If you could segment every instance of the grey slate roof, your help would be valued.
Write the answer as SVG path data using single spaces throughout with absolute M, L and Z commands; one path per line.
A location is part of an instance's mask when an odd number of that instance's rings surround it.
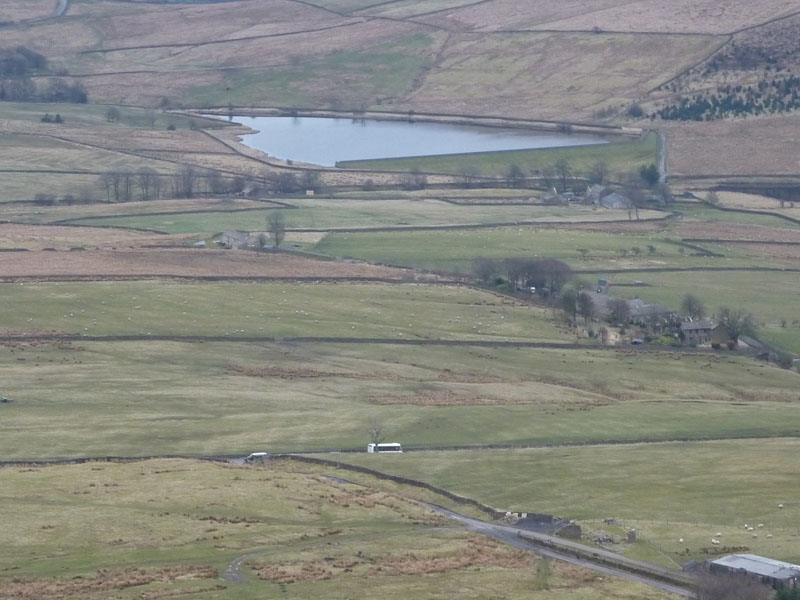
M 796 565 L 752 554 L 734 554 L 712 561 L 712 564 L 723 566 L 729 569 L 743 569 L 747 572 L 780 580 L 800 577 L 800 565 Z

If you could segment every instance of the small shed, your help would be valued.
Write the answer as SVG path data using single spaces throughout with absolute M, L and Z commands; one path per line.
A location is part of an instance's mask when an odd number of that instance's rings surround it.
M 797 587 L 800 583 L 800 565 L 785 562 L 751 554 L 733 554 L 709 562 L 709 568 L 711 572 L 722 573 L 745 574 L 750 575 L 764 583 L 776 588 L 789 587 Z

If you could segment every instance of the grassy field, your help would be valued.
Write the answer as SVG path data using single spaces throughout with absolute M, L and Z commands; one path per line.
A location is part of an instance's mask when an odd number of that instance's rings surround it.
M 545 309 L 520 303 L 504 297 L 464 287 L 411 284 L 402 286 L 367 283 L 362 284 L 214 283 L 183 283 L 164 281 L 135 281 L 131 282 L 62 282 L 1 285 L 5 308 L 4 329 L 17 332 L 53 331 L 94 336 L 134 335 L 197 336 L 226 336 L 250 338 L 282 337 L 352 337 L 406 339 L 458 339 L 564 341 L 572 338 L 544 318 Z
M 691 292 L 701 298 L 707 305 L 709 312 L 715 312 L 721 306 L 742 307 L 753 313 L 760 324 L 778 325 L 783 318 L 790 323 L 796 318 L 800 307 L 800 280 L 797 273 L 759 272 L 720 272 L 714 273 L 693 272 L 689 273 L 641 273 L 629 276 L 618 275 L 610 276 L 612 280 L 621 282 L 635 278 L 644 281 L 648 286 L 635 289 L 635 293 L 644 300 L 662 302 L 670 306 L 679 306 L 684 294 Z M 785 336 L 791 337 L 794 330 L 788 329 Z M 775 293 L 764 293 L 768 290 L 775 290 Z M 598 272 L 599 277 L 603 276 L 602 272 Z
M 343 168 L 406 171 L 417 169 L 424 171 L 459 175 L 469 168 L 477 174 L 486 176 L 503 177 L 507 174 L 511 165 L 518 165 L 526 174 L 533 175 L 546 170 L 562 159 L 569 162 L 575 175 L 587 175 L 594 164 L 600 161 L 605 162 L 612 174 L 628 172 L 656 162 L 657 136 L 652 132 L 635 141 L 613 142 L 608 144 L 576 147 L 461 154 L 341 162 L 337 165 Z
M 632 548 L 620 543 L 611 549 L 644 556 L 674 567 L 692 558 L 702 560 L 708 557 L 702 550 L 711 547 L 710 538 L 718 536 L 726 547 L 747 547 L 749 552 L 793 562 L 800 560 L 800 552 L 795 541 L 796 523 L 800 510 L 791 491 L 798 472 L 793 456 L 797 453 L 800 442 L 795 440 L 739 441 L 497 451 L 405 454 L 400 456 L 343 455 L 346 462 L 377 467 L 384 471 L 425 481 L 509 510 L 548 513 L 579 520 L 588 532 L 606 529 L 602 519 L 615 518 L 619 527 L 610 529 L 616 539 L 624 539 L 624 531 L 633 527 L 644 542 Z M 755 528 L 761 522 L 755 537 L 743 527 L 745 523 Z
M 721 267 L 757 266 L 763 262 L 758 257 L 748 257 L 743 250 L 734 251 L 721 258 L 693 256 L 694 251 L 673 243 L 675 239 L 659 233 L 627 234 L 573 230 L 537 229 L 533 225 L 490 229 L 445 231 L 415 231 L 372 233 L 333 233 L 327 236 L 314 247 L 314 251 L 335 255 L 385 263 L 470 273 L 473 258 L 494 258 L 543 256 L 567 260 L 575 269 L 588 270 L 706 266 Z M 578 249 L 589 250 L 584 260 Z M 647 248 L 651 245 L 657 250 L 653 255 Z M 616 211 L 622 219 L 627 213 Z M 640 253 L 635 255 L 634 247 L 639 248 Z
M 6 460 L 84 456 L 243 453 L 264 449 L 271 452 L 345 448 L 360 449 L 366 444 L 369 417 L 383 422 L 388 437 L 410 447 L 504 443 L 521 445 L 587 441 L 797 435 L 798 374 L 738 357 L 590 350 L 559 350 L 459 347 L 425 347 L 367 344 L 186 343 L 144 340 L 135 342 L 7 343 L 0 348 L 0 393 L 12 402 L 0 404 L 0 453 Z
M 435 198 L 377 199 L 361 198 L 313 199 L 293 198 L 284 200 L 295 208 L 283 210 L 287 229 L 304 228 L 324 230 L 384 227 L 435 226 L 528 222 L 568 222 L 616 220 L 624 217 L 620 211 L 595 210 L 589 207 L 576 207 L 492 204 L 479 206 L 442 201 Z M 215 212 L 173 215 L 167 214 L 110 217 L 106 219 L 75 220 L 70 223 L 104 227 L 124 227 L 162 231 L 166 233 L 213 233 L 233 229 L 255 231 L 264 230 L 267 217 L 273 209 L 242 212 Z M 648 211 L 641 216 L 656 218 L 664 215 L 656 211 Z
M 0 470 L 0 509 L 9 539 L 0 552 L 0 596 L 6 598 L 50 600 L 186 596 L 199 599 L 344 598 L 441 598 L 441 589 L 468 599 L 524 597 L 536 600 L 552 597 L 552 589 L 537 589 L 535 556 L 458 529 L 403 495 L 409 490 L 373 481 L 361 486 L 336 484 L 317 474 L 300 472 L 294 464 L 273 463 L 253 468 L 174 460 L 160 460 L 123 464 L 103 463 L 41 468 L 7 468 Z M 564 600 L 575 600 L 597 593 L 608 599 L 643 598 L 653 600 L 671 597 L 640 585 L 607 578 L 567 565 L 553 564 L 547 583 Z M 231 561 L 244 555 L 241 583 L 222 582 L 219 578 Z M 423 499 L 446 504 L 445 499 L 422 493 Z

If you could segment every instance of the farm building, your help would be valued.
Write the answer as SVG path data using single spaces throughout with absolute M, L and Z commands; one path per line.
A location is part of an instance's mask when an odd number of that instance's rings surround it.
M 250 247 L 259 248 L 259 241 L 258 236 L 245 231 L 235 230 L 230 230 L 223 233 L 218 243 L 223 247 L 227 249 L 246 249 Z
M 751 554 L 734 554 L 710 561 L 709 568 L 712 572 L 721 573 L 737 573 L 750 575 L 775 588 L 788 587 L 797 587 L 800 583 L 800 565 L 793 564 Z
M 683 335 L 683 340 L 686 344 L 693 345 L 701 345 L 710 343 L 712 337 L 712 333 L 716 326 L 715 322 L 705 319 L 686 322 L 681 323 L 681 332 Z

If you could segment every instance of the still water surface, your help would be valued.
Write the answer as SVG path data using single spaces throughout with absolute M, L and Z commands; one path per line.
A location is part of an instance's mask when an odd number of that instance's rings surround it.
M 608 142 L 597 136 L 578 134 L 565 134 L 490 127 L 468 126 L 423 122 L 364 120 L 300 117 L 233 117 L 234 120 L 259 132 L 243 137 L 243 144 L 267 153 L 273 157 L 334 167 L 338 161 L 510 150 L 600 144 Z

